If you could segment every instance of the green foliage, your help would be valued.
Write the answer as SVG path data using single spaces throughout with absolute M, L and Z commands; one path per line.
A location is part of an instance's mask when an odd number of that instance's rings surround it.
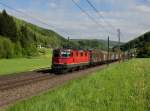
M 21 46 L 20 42 L 16 42 L 14 45 L 14 56 L 17 57 L 22 57 L 22 52 L 23 50 Z
M 38 48 L 39 55 L 45 55 L 46 53 L 46 49 L 44 48 L 40 48 L 39 50 Z
M 138 48 L 138 51 L 137 54 L 138 52 L 137 56 L 140 57 L 144 57 L 145 58 L 150 57 L 150 42 L 144 42 L 146 43 L 142 45 L 144 46 Z
M 27 56 L 27 57 L 38 56 L 38 51 L 35 45 L 34 44 L 30 44 L 28 45 L 24 48 L 23 49 L 23 54 Z
M 48 47 L 55 48 L 64 46 L 61 44 L 64 44 L 64 42 L 68 41 L 61 36 L 55 32 L 47 29 L 44 29 L 35 25 L 33 25 L 29 23 L 19 20 L 15 18 L 16 24 L 17 22 L 17 28 L 18 26 L 21 30 L 20 36 L 22 36 L 21 38 L 25 39 L 26 40 L 21 40 L 22 44 L 27 44 L 23 42 L 26 41 L 30 41 L 35 43 L 33 44 L 40 45 L 43 47 Z M 30 38 L 27 38 L 28 37 Z
M 9 40 L 10 39 L 4 38 L 0 36 L 0 58 L 12 58 L 14 54 L 13 43 Z
M 126 51 L 132 49 L 136 49 L 137 53 L 137 57 L 143 58 L 144 56 L 144 58 L 149 57 L 150 57 L 150 32 L 148 32 L 144 34 L 135 39 L 130 41 L 127 43 L 121 46 L 122 50 Z
M 16 25 L 13 19 L 13 17 L 9 16 L 4 9 L 2 13 L 0 13 L 0 35 L 8 37 L 10 40 L 15 41 L 17 40 L 17 30 Z
M 150 109 L 150 80 L 149 82 L 150 74 L 150 69 L 149 71 L 150 63 L 150 59 L 135 59 L 130 61 L 119 64 L 114 64 L 107 68 L 102 70 L 102 69 L 86 77 L 66 83 L 65 85 L 43 94 L 24 101 L 20 102 L 9 107 L 6 111 L 149 111 Z
M 5 43 L 1 44 L 0 43 L 1 52 L 0 57 L 2 58 L 19 57 L 23 57 L 36 56 L 38 55 L 38 51 L 37 49 L 38 45 L 41 45 L 43 47 L 49 47 L 53 48 L 62 47 L 66 41 L 65 39 L 58 34 L 53 31 L 45 29 L 39 27 L 18 19 L 8 15 L 6 11 L 4 9 L 2 13 L 0 13 L 0 35 L 4 36 L 2 37 L 8 39 L 6 45 Z M 1 40 L 1 42 L 6 42 L 6 40 Z M 9 48 L 9 51 L 6 51 L 8 50 Z M 5 46 L 8 45 L 7 47 Z M 5 48 L 6 50 L 4 50 Z M 12 45 L 14 46 L 11 46 Z
M 4 9 L 2 13 L 0 13 L 0 35 L 4 37 L 4 38 L 8 38 L 14 45 L 10 50 L 13 50 L 14 48 L 14 52 L 10 53 L 11 55 L 7 55 L 8 57 L 4 56 L 0 56 L 3 58 L 18 57 L 22 57 L 37 56 L 37 48 L 39 45 L 46 48 L 60 48 L 65 47 L 81 49 L 101 49 L 106 50 L 107 48 L 107 41 L 97 40 L 72 40 L 68 42 L 67 40 L 55 32 L 51 30 L 45 29 L 37 26 L 30 23 L 28 23 L 22 20 L 20 20 L 7 14 L 7 13 Z M 113 45 L 114 42 L 112 42 L 111 41 L 110 46 Z M 5 47 L 3 46 L 1 45 L 1 47 Z M 8 54 L 10 54 L 9 53 L 5 53 Z M 3 51 L 5 51 L 4 49 Z M 2 49 L 1 50 L 2 52 Z M 13 53 L 13 56 L 12 54 Z
M 5 51 L 3 43 L 3 41 L 4 40 L 0 39 L 0 58 L 3 58 L 5 55 Z
M 100 40 L 94 39 L 95 40 L 81 39 L 74 39 L 70 41 L 74 42 L 73 43 L 75 47 L 78 47 L 82 49 L 96 49 L 107 50 L 108 44 L 107 46 L 108 42 L 109 41 L 104 40 Z M 118 42 L 112 41 L 110 41 L 110 48 L 111 48 L 116 45 L 118 44 Z
M 41 55 L 37 57 L 27 58 L 19 58 L 5 59 L 1 59 L 0 62 L 0 75 L 6 75 L 15 73 L 24 72 L 33 70 L 37 69 L 42 68 L 50 67 L 51 63 L 52 51 L 49 49 L 43 49 L 45 50 L 45 54 L 41 54 Z

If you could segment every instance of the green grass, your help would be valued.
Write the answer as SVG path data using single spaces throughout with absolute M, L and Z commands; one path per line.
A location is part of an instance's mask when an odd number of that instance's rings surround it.
M 29 71 L 30 71 L 41 68 L 50 67 L 51 63 L 51 57 L 52 53 L 51 53 L 52 51 L 51 50 L 47 50 L 45 54 L 46 55 L 42 55 L 38 57 L 28 58 L 23 58 L 7 59 L 0 59 L 0 75 L 5 75 L 9 74 L 22 72 Z
M 63 86 L 57 88 L 52 91 L 50 91 L 39 96 L 34 97 L 28 100 L 23 101 L 16 104 L 5 110 L 8 111 L 150 111 L 150 59 L 135 59 L 128 62 L 126 62 L 119 64 L 112 65 L 108 68 L 98 71 L 91 75 L 81 79 L 70 81 L 72 82 L 67 83 Z

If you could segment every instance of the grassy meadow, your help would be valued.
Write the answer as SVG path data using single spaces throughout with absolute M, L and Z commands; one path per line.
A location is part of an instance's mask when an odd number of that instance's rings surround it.
M 28 58 L 22 58 L 6 59 L 0 59 L 0 75 L 4 75 L 9 74 L 22 72 L 26 71 L 30 71 L 41 68 L 50 67 L 51 64 L 51 60 L 52 52 L 53 51 L 46 49 L 45 53 L 40 55 L 36 57 Z
M 71 81 L 62 86 L 56 88 L 52 91 L 48 92 L 24 101 L 16 103 L 16 104 L 7 108 L 6 111 L 150 111 L 150 59 L 134 59 L 123 63 L 110 65 L 107 69 L 100 70 L 86 77 L 76 80 Z

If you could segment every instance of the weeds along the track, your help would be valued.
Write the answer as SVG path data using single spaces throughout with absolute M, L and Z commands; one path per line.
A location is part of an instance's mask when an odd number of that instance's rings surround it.
M 74 110 L 83 111 L 137 111 L 149 111 L 150 109 L 150 68 L 149 70 L 150 64 L 150 59 L 133 59 L 133 60 L 119 64 L 114 64 L 107 68 L 101 71 L 98 71 L 91 75 L 87 76 L 87 77 L 76 80 L 74 80 L 60 87 L 39 96 L 34 97 L 28 100 L 23 101 L 16 104 L 7 108 L 6 111 L 38 111 L 36 110 L 45 111 L 76 111 Z
M 82 70 L 67 74 L 55 75 L 57 74 L 50 73 L 50 70 L 44 70 L 44 69 L 39 71 L 35 71 L 23 73 L 22 74 L 12 75 L 0 77 L 0 107 L 9 106 L 7 105 L 13 104 L 17 101 L 22 101 L 20 100 L 26 99 L 32 96 L 34 96 L 42 92 L 45 92 L 50 89 L 52 90 L 52 89 L 65 83 L 68 81 L 79 78 L 79 77 L 84 76 L 90 74 L 95 71 L 101 69 L 102 69 L 107 66 L 105 65 L 101 66 L 99 66 L 91 68 L 84 70 Z

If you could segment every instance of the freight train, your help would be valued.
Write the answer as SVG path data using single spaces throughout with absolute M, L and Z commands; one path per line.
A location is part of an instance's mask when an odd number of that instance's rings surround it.
M 64 73 L 76 70 L 84 69 L 85 68 L 94 66 L 103 64 L 110 63 L 116 61 L 117 61 L 122 57 L 124 56 L 122 54 L 120 57 L 118 53 L 110 52 L 108 55 L 108 53 L 104 51 L 94 50 L 85 50 L 69 49 L 55 49 L 53 50 L 52 65 L 52 71 L 55 73 Z

